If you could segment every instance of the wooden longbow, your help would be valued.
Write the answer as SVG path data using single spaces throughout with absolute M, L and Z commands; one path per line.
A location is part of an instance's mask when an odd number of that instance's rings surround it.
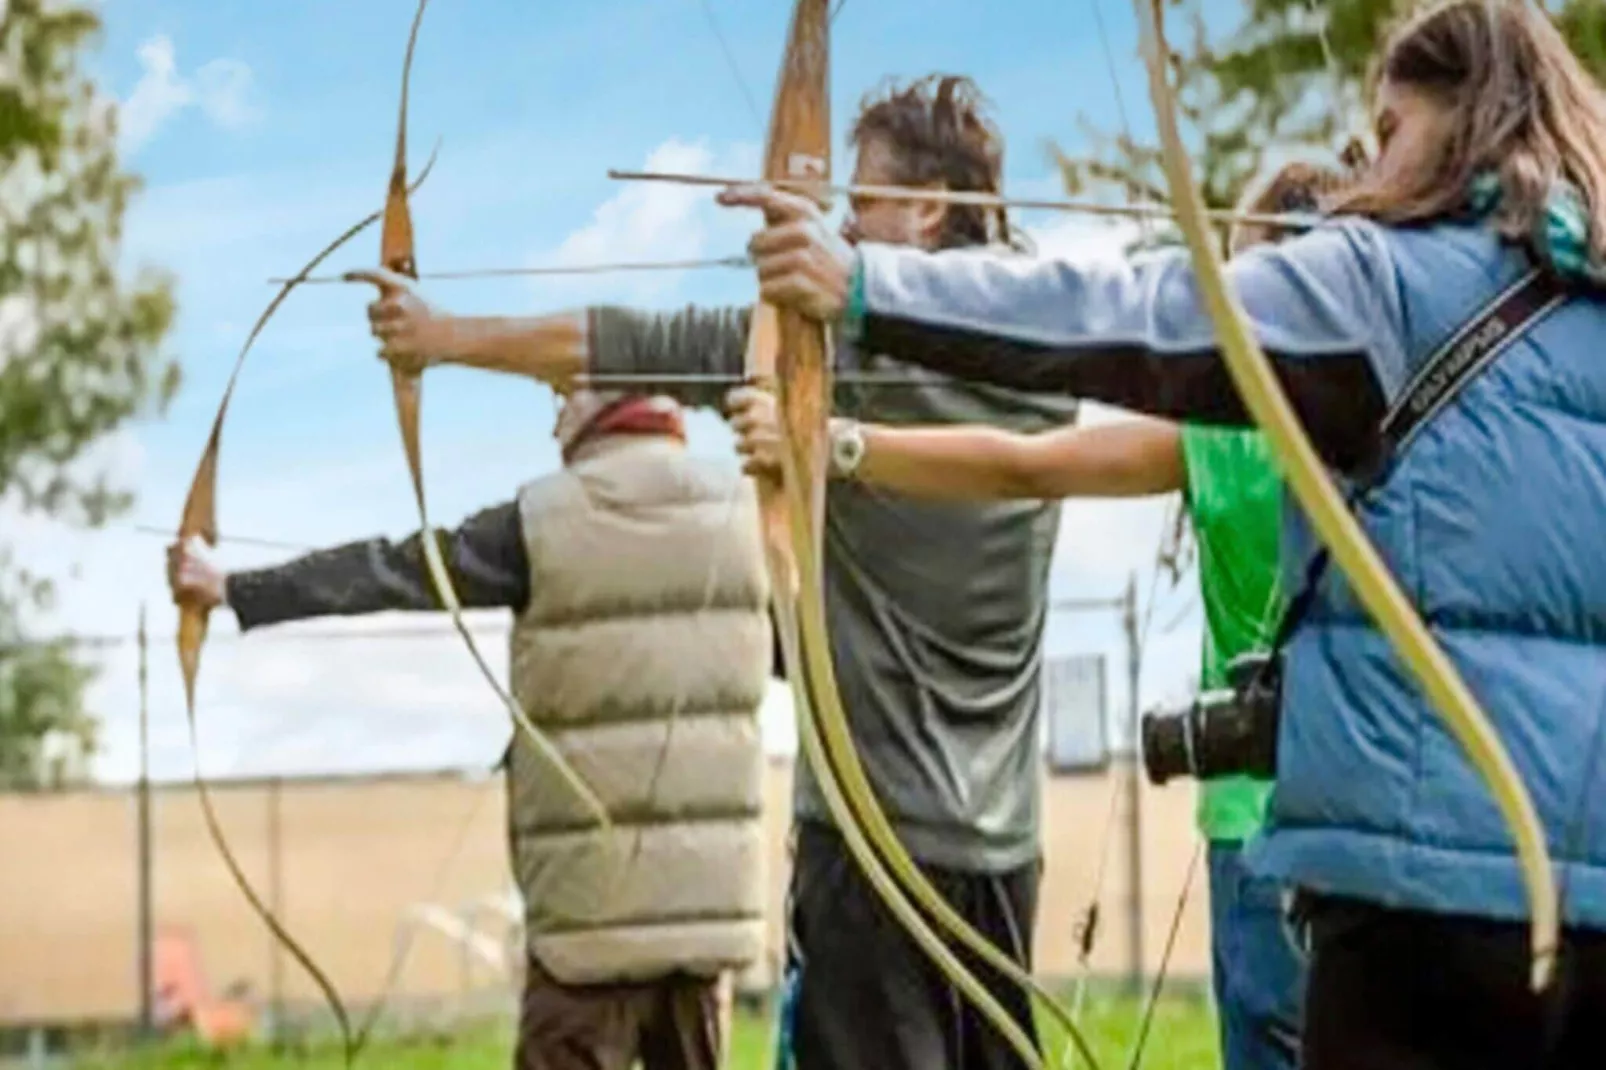
M 958 956 L 937 930 L 1037 997 L 1091 1067 L 1099 1064 L 1072 1016 L 1016 961 L 981 934 L 945 900 L 900 841 L 871 784 L 854 743 L 836 682 L 823 599 L 822 547 L 828 422 L 832 399 L 832 348 L 825 328 L 795 311 L 760 302 L 754 309 L 747 358 L 749 376 L 776 392 L 782 444 L 781 485 L 760 481 L 760 512 L 778 630 L 793 695 L 802 749 L 850 855 L 898 924 L 1030 1067 L 1044 1067 L 1042 1055 L 1016 1021 Z M 829 75 L 829 5 L 827 0 L 796 0 L 774 101 L 765 154 L 765 180 L 828 182 L 830 170 Z
M 198 537 L 212 547 L 218 542 L 217 477 L 223 431 L 232 396 L 245 361 L 257 338 L 292 291 L 311 277 L 323 261 L 377 221 L 382 221 L 381 263 L 390 270 L 413 278 L 417 274 L 408 197 L 427 179 L 437 157 L 433 151 L 415 182 L 407 183 L 406 142 L 410 73 L 419 30 L 429 0 L 419 0 L 410 28 L 404 61 L 394 158 L 384 207 L 348 228 L 280 286 L 271 302 L 257 319 L 237 355 L 184 504 L 177 535 L 181 544 Z M 595 794 L 546 736 L 537 730 L 489 666 L 462 617 L 462 609 L 429 522 L 423 485 L 419 425 L 420 390 L 418 378 L 392 371 L 392 385 L 407 464 L 419 516 L 422 546 L 428 573 L 438 597 L 481 672 L 507 710 L 517 730 L 530 740 L 599 831 L 612 827 L 609 816 Z M 208 630 L 209 608 L 193 600 L 180 599 L 177 643 L 192 750 L 195 755 L 195 786 L 208 833 L 231 877 L 258 917 L 317 986 L 336 1020 L 347 1066 L 353 1063 L 368 1032 L 354 1033 L 349 1012 L 333 981 L 267 905 L 246 876 L 223 831 L 208 784 L 200 768 L 196 690 L 202 651 Z

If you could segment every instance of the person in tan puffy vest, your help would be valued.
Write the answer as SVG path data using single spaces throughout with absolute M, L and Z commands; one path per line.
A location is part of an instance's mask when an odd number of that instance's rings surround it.
M 587 829 L 588 818 L 550 776 L 532 745 L 516 732 L 506 757 L 510 851 L 524 903 L 528 956 L 515 1064 L 520 1069 L 643 1065 L 649 1070 L 714 1070 L 725 1051 L 729 976 L 753 965 L 763 954 L 762 746 L 757 716 L 774 660 L 766 581 L 753 486 L 731 465 L 710 464 L 685 453 L 682 410 L 669 399 L 579 391 L 567 398 L 557 424 L 565 468 L 521 486 L 515 499 L 477 514 L 438 538 L 464 607 L 508 606 L 515 614 L 510 653 L 510 688 L 526 712 L 605 802 L 615 825 L 608 838 Z M 436 608 L 417 533 L 398 543 L 374 538 L 310 554 L 273 568 L 227 574 L 209 562 L 199 542 L 169 548 L 169 575 L 174 594 L 232 608 L 243 630 L 308 617 Z

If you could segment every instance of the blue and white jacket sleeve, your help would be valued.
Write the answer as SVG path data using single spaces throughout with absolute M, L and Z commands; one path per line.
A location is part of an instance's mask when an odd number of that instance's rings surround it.
M 1173 419 L 1240 425 L 1249 421 L 1216 343 L 1213 324 L 1201 301 L 1192 264 L 1184 250 L 1168 250 L 1123 260 L 1038 259 L 986 251 L 925 252 L 883 245 L 863 245 L 843 327 L 863 348 L 958 377 L 1024 391 L 1064 393 Z M 1329 463 L 1348 469 L 1365 458 L 1386 404 L 1404 380 L 1402 312 L 1386 232 L 1370 223 L 1346 219 L 1279 245 L 1253 249 L 1232 261 L 1227 271 L 1255 333 L 1314 443 Z

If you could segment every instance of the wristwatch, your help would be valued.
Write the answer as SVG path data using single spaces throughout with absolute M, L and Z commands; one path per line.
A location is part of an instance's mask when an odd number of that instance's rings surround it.
M 829 465 L 832 478 L 853 479 L 866 451 L 866 443 L 862 425 L 858 421 L 842 418 L 832 418 L 829 424 Z

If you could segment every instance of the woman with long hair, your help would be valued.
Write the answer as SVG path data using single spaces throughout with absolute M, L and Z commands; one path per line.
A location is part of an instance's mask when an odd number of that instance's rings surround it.
M 1479 775 L 1335 569 L 1319 574 L 1286 642 L 1274 793 L 1266 832 L 1249 849 L 1255 871 L 1296 887 L 1311 951 L 1301 1053 L 1305 1068 L 1595 1066 L 1606 1045 L 1606 675 L 1606 554 L 1594 552 L 1606 523 L 1606 102 L 1544 14 L 1528 3 L 1448 0 L 1401 24 L 1380 55 L 1371 93 L 1379 157 L 1332 205 L 1332 218 L 1301 237 L 1244 252 L 1226 268 L 1250 323 L 1319 452 L 1336 471 L 1369 487 L 1357 506 L 1364 527 L 1495 724 L 1536 804 L 1564 892 L 1557 982 L 1543 995 L 1529 991 L 1528 905 L 1510 834 Z M 861 347 L 949 373 L 1018 389 L 1075 394 L 1177 420 L 1247 423 L 1186 256 L 1161 252 L 1117 265 L 841 245 L 806 200 L 760 187 L 726 191 L 723 203 L 763 208 L 767 226 L 750 242 L 765 299 L 835 324 Z M 1467 324 L 1479 324 L 1533 273 L 1562 293 L 1379 464 L 1380 423 L 1426 362 Z M 1285 586 L 1303 590 L 1315 544 L 1302 514 L 1285 513 Z

